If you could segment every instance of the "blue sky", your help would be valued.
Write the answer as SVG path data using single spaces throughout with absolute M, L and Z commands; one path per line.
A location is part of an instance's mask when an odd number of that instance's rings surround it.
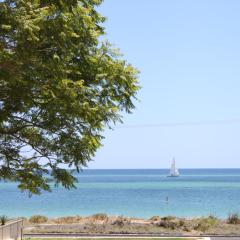
M 104 146 L 98 151 L 94 160 L 88 167 L 93 168 L 168 168 L 174 155 L 180 168 L 209 167 L 240 167 L 240 121 L 235 121 L 224 124 L 204 124 L 205 121 L 212 121 L 240 119 L 240 1 L 202 0 L 105 0 L 99 11 L 109 19 L 105 24 L 108 38 L 115 46 L 120 48 L 126 59 L 141 71 L 140 78 L 141 90 L 138 95 L 140 101 L 135 104 L 137 108 L 132 115 L 124 116 L 124 123 L 121 128 L 116 128 L 112 131 L 106 130 L 105 135 Z M 168 126 L 131 128 L 132 125 L 162 124 L 163 123 L 171 124 Z M 203 122 L 203 124 L 186 124 L 192 122 Z M 176 124 L 174 123 L 187 123 L 183 126 Z

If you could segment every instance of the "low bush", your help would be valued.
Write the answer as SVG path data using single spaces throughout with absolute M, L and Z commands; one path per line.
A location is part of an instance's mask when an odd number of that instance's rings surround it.
M 130 224 L 130 220 L 128 218 L 122 216 L 118 217 L 115 221 L 113 221 L 112 225 L 115 225 L 119 227 L 122 227 L 127 224 L 127 225 Z
M 176 218 L 174 217 L 168 216 L 170 217 L 165 217 L 161 219 L 161 220 L 157 225 L 164 228 L 172 229 L 172 230 L 176 229 L 180 227 L 180 221 L 176 220 Z
M 48 221 L 48 218 L 44 216 L 40 215 L 35 215 L 31 217 L 30 216 L 29 222 L 34 224 L 38 224 L 45 223 Z
M 191 232 L 191 228 L 188 226 L 183 226 L 183 231 L 187 232 Z
M 95 214 L 90 217 L 91 219 L 99 221 L 107 221 L 108 219 L 108 218 L 107 214 L 101 213 L 97 213 L 99 214 Z
M 174 216 L 166 216 L 161 218 L 163 219 L 161 220 L 164 220 L 171 221 L 176 219 L 176 217 Z
M 6 215 L 2 215 L 1 217 L 0 215 L 0 221 L 1 225 L 5 225 L 8 220 L 8 217 Z
M 152 217 L 148 220 L 155 222 L 156 221 L 160 221 L 161 220 L 160 216 L 154 216 Z
M 185 221 L 182 219 L 180 219 L 179 222 L 179 226 L 181 227 L 185 226 Z
M 232 224 L 240 224 L 240 218 L 239 214 L 235 213 L 233 214 L 231 214 L 228 216 L 227 223 Z
M 211 215 L 209 217 L 201 218 L 198 222 L 196 226 L 193 228 L 198 231 L 205 232 L 210 229 L 210 228 L 215 226 L 217 224 L 218 220 L 217 218 Z

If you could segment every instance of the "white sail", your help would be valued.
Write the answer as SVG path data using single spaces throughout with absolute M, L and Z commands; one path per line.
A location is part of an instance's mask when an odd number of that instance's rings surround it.
M 176 167 L 175 159 L 174 158 L 170 169 L 170 171 L 169 176 L 172 177 L 178 177 L 180 174 L 177 168 Z

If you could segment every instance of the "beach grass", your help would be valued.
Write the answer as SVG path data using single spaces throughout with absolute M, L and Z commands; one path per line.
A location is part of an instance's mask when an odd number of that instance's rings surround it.
M 180 234 L 189 236 L 193 235 L 195 236 L 203 234 L 223 234 L 225 235 L 240 234 L 240 223 L 237 221 L 236 214 L 232 214 L 230 219 L 219 219 L 214 216 L 202 217 L 189 219 L 185 218 L 180 218 L 172 216 L 168 216 L 162 217 L 158 216 L 154 216 L 148 219 L 119 216 L 111 216 L 101 213 L 89 216 L 69 216 L 54 218 L 49 218 L 44 216 L 36 215 L 29 218 L 25 218 L 23 224 L 24 225 L 23 232 L 25 234 L 100 234 L 138 234 L 143 238 L 142 234 L 160 234 L 170 236 L 175 236 Z M 128 240 L 129 237 L 125 235 L 123 240 Z M 131 236 L 131 240 L 133 240 L 135 236 Z M 55 239 L 58 237 L 62 236 L 55 235 Z M 91 238 L 91 235 L 86 238 L 88 239 Z M 53 236 L 46 236 L 47 238 Z M 36 236 L 37 238 L 42 236 Z

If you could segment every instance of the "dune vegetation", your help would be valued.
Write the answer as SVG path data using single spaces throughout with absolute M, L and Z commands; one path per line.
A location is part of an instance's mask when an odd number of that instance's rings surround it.
M 109 216 L 103 213 L 99 213 L 91 216 L 71 216 L 55 218 L 48 218 L 44 216 L 38 215 L 27 218 L 24 219 L 24 233 L 72 233 L 95 234 L 132 234 L 130 233 L 144 234 L 149 233 L 171 235 L 175 236 L 179 235 L 190 236 L 199 236 L 208 234 L 213 235 L 217 235 L 221 234 L 228 235 L 240 234 L 240 217 L 236 214 L 229 215 L 228 219 L 220 219 L 214 216 L 190 218 L 180 218 L 172 216 L 160 217 L 162 216 L 154 216 L 148 219 L 138 218 L 133 218 L 121 216 Z

